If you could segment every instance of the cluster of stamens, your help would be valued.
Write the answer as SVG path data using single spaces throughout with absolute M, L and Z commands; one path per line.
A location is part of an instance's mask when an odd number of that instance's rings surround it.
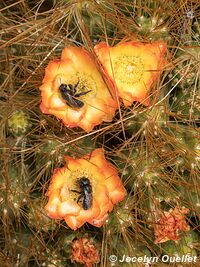
M 127 83 L 125 84 L 133 85 L 134 83 L 138 83 L 141 79 L 144 72 L 143 65 L 143 61 L 142 63 L 141 58 L 134 56 L 123 55 L 114 60 L 113 65 L 114 72 L 115 76 L 114 78 L 118 81 L 122 83 Z

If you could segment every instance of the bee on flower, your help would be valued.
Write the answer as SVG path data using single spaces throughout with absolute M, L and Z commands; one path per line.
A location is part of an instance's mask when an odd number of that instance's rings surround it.
M 48 202 L 45 208 L 49 217 L 56 219 L 64 219 L 65 221 L 71 229 L 75 230 L 87 222 L 97 227 L 101 227 L 107 219 L 109 213 L 113 208 L 115 204 L 123 200 L 126 194 L 126 191 L 116 169 L 105 158 L 103 149 L 99 148 L 94 150 L 93 152 L 79 159 L 75 159 L 65 155 L 66 164 L 63 168 L 55 169 L 50 185 L 46 194 L 49 197 Z
M 51 114 L 62 120 L 65 125 L 69 127 L 75 127 L 79 126 L 87 132 L 90 132 L 95 126 L 100 124 L 104 121 L 111 122 L 118 104 L 108 89 L 100 73 L 97 69 L 95 62 L 90 53 L 86 49 L 77 47 L 69 46 L 62 51 L 61 59 L 60 61 L 56 60 L 50 61 L 45 70 L 45 76 L 40 87 L 42 98 L 42 102 L 40 106 L 41 111 L 46 114 Z

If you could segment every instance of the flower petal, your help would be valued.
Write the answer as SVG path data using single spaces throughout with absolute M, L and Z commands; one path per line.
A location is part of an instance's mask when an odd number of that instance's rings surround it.
M 78 220 L 80 221 L 84 221 L 86 222 L 92 218 L 95 218 L 99 216 L 100 212 L 100 210 L 98 202 L 94 199 L 93 198 L 93 203 L 91 208 L 87 210 L 83 210 L 82 208 L 78 216 L 77 217 Z
M 103 216 L 93 219 L 92 219 L 89 221 L 88 222 L 92 225 L 96 227 L 100 227 L 105 223 L 108 218 L 108 213 L 104 214 Z
M 90 158 L 90 162 L 97 166 L 97 167 L 102 168 L 105 166 L 105 162 L 106 160 L 104 154 L 104 150 L 102 148 L 98 148 L 94 150 L 93 149 L 92 153 L 87 156 L 88 157 Z
M 57 211 L 57 206 L 59 202 L 59 198 L 58 197 L 56 198 L 57 197 L 53 198 L 50 200 L 49 201 L 45 207 L 45 209 L 47 213 L 48 216 L 54 219 L 60 219 L 63 217 L 59 215 Z
M 113 204 L 115 204 L 123 200 L 126 195 L 126 191 L 124 187 L 122 186 L 119 188 L 118 188 L 115 190 L 109 193 L 109 196 Z
M 65 201 L 60 204 L 57 209 L 58 213 L 60 217 L 64 217 L 68 215 L 73 215 L 75 216 L 79 214 L 80 210 L 80 206 L 74 201 L 67 200 L 69 201 Z
M 58 193 L 57 190 L 58 190 L 65 184 L 66 180 L 70 175 L 70 172 L 65 168 L 59 168 L 61 169 L 56 168 L 54 171 L 49 188 L 46 194 L 48 196 L 50 195 L 52 190 L 53 190 Z
M 72 230 L 76 230 L 82 226 L 85 222 L 83 221 L 81 222 L 77 220 L 77 217 L 73 216 L 68 216 L 64 218 L 64 219 L 67 224 Z

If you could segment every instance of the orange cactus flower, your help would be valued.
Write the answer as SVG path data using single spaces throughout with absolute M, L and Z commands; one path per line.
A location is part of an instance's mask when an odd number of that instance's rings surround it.
M 132 101 L 137 101 L 143 104 L 148 106 L 150 103 L 149 96 L 149 92 L 152 87 L 158 79 L 161 72 L 166 64 L 165 55 L 167 49 L 166 44 L 161 41 L 157 41 L 153 43 L 144 44 L 137 41 L 131 41 L 129 42 L 124 42 L 120 43 L 113 47 L 109 47 L 105 42 L 101 42 L 100 44 L 96 45 L 94 49 L 103 67 L 105 73 L 106 73 L 113 83 L 113 86 L 117 89 L 118 93 L 126 107 L 130 106 L 134 102 Z
M 169 240 L 173 240 L 174 241 L 179 240 L 179 230 L 182 231 L 189 231 L 190 229 L 185 220 L 185 214 L 189 213 L 188 209 L 184 207 L 178 208 L 180 207 L 175 207 L 174 209 L 170 209 L 168 212 L 164 212 L 164 214 L 159 220 L 155 226 L 154 228 L 156 239 L 154 242 L 156 244 L 165 242 Z
M 61 219 L 63 218 L 71 229 L 75 230 L 87 222 L 98 227 L 102 226 L 108 217 L 108 213 L 113 209 L 114 204 L 123 200 L 126 194 L 126 191 L 116 169 L 106 160 L 102 149 L 97 149 L 80 159 L 75 159 L 65 155 L 66 165 L 62 168 L 55 170 L 48 190 L 46 194 L 49 198 L 48 202 L 45 208 L 49 217 L 57 219 Z
M 104 121 L 108 122 L 112 120 L 117 106 L 116 100 L 114 100 L 96 67 L 95 63 L 88 51 L 83 48 L 69 46 L 62 51 L 61 61 L 56 60 L 50 61 L 45 71 L 45 76 L 43 80 L 43 83 L 40 87 L 42 97 L 42 101 L 40 108 L 43 113 L 52 114 L 63 121 L 66 126 L 71 127 L 79 126 L 87 132 L 91 131 L 96 126 Z

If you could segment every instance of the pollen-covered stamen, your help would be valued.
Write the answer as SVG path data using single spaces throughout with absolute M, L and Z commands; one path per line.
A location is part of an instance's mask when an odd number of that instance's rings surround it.
M 134 56 L 122 55 L 124 56 L 120 56 L 113 60 L 113 65 L 114 73 L 116 81 L 127 84 L 132 85 L 135 83 L 140 82 L 141 79 L 144 72 L 144 65 L 142 60 L 141 59 L 141 58 Z
M 96 96 L 97 86 L 97 85 L 93 77 L 88 75 L 88 74 L 78 72 L 73 76 L 72 76 L 69 82 L 71 84 L 74 86 L 78 83 L 77 87 L 76 85 L 76 90 L 75 94 L 79 96 L 77 97 L 81 99 L 82 100 L 84 100 L 89 98 L 93 98 Z

